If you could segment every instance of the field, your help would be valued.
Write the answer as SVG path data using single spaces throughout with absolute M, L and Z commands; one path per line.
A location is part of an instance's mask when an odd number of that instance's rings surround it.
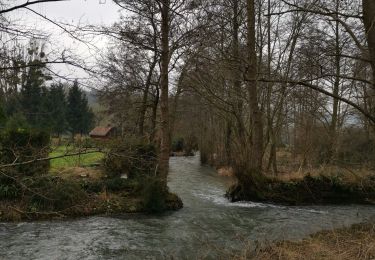
M 83 167 L 92 165 L 98 163 L 103 159 L 104 155 L 103 153 L 99 152 L 94 152 L 96 153 L 92 153 L 72 156 L 60 158 L 55 159 L 51 160 L 51 170 L 70 167 Z M 76 153 L 79 151 L 76 149 L 71 147 L 63 146 L 59 146 L 57 147 L 53 147 L 52 151 L 49 156 L 52 157 L 56 157 L 61 156 L 67 154 L 71 154 Z

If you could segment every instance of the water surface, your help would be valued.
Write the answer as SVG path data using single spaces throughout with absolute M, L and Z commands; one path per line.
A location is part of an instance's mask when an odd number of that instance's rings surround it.
M 340 206 L 290 207 L 247 202 L 237 203 L 229 203 L 223 196 L 231 180 L 225 177 L 219 177 L 214 170 L 207 166 L 200 165 L 198 157 L 182 158 L 171 158 L 169 183 L 170 189 L 181 197 L 184 203 L 184 208 L 180 211 L 157 215 L 143 215 L 139 214 L 114 217 L 93 217 L 70 221 L 22 223 L 13 224 L 5 223 L 0 223 L 0 259 L 141 259 L 193 259 L 208 258 L 215 259 L 215 252 L 228 251 L 240 248 L 243 244 L 253 240 L 294 239 L 300 239 L 319 230 L 345 226 L 371 219 L 375 216 L 375 207 L 354 205 Z

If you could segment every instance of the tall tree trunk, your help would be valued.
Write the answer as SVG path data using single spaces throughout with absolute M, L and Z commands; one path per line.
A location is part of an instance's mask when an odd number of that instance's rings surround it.
M 141 112 L 140 110 L 139 128 L 139 132 L 140 136 L 143 136 L 144 134 L 144 127 L 145 117 L 147 110 L 148 104 L 148 99 L 149 91 L 151 86 L 153 73 L 156 66 L 158 62 L 157 59 L 157 55 L 155 52 L 154 57 L 152 62 L 150 65 L 149 71 L 147 77 L 145 87 L 143 94 Z
M 239 141 L 243 143 L 245 136 L 244 124 L 242 120 L 242 115 L 243 103 L 242 96 L 243 94 L 241 86 L 240 56 L 239 43 L 239 0 L 233 0 L 233 21 L 232 19 L 233 26 L 233 33 L 232 37 L 233 42 L 232 47 L 232 54 L 233 64 L 232 68 L 233 84 L 235 93 L 234 97 L 235 109 L 235 115 L 237 123 L 237 129 Z M 244 158 L 245 160 L 248 158 Z
M 173 106 L 171 109 L 170 128 L 170 139 L 173 140 L 175 127 L 176 120 L 176 116 L 178 108 L 179 99 L 183 89 L 183 82 L 185 77 L 185 73 L 184 69 L 183 69 L 179 78 L 179 81 L 178 81 L 176 93 L 173 100 Z
M 268 134 L 268 139 L 267 139 L 270 143 L 270 153 L 267 167 L 267 171 L 271 170 L 271 165 L 273 174 L 277 175 L 277 159 L 276 138 L 276 134 L 277 128 L 277 123 L 275 127 L 273 121 L 274 117 L 272 112 L 271 103 L 271 98 L 273 86 L 273 83 L 267 83 L 267 112 Z M 268 42 L 267 51 L 267 75 L 270 80 L 271 78 L 271 62 L 272 58 L 271 47 L 271 2 L 272 1 L 268 0 L 267 17 L 267 44 Z M 278 108 L 274 107 L 275 111 Z
M 373 75 L 373 86 L 375 86 L 375 33 L 375 1 L 373 0 L 363 0 L 363 19 L 365 27 L 367 40 L 368 42 L 370 56 Z
M 258 92 L 257 69 L 256 43 L 255 26 L 255 5 L 254 0 L 247 0 L 247 34 L 248 42 L 247 46 L 248 50 L 248 60 L 247 83 L 247 88 L 249 97 L 249 101 L 251 116 L 251 134 L 252 132 L 251 141 L 251 148 L 249 161 L 250 165 L 250 169 L 252 173 L 260 174 L 262 170 L 263 148 L 263 130 L 262 113 L 259 108 L 258 101 Z
M 161 0 L 161 14 L 162 18 L 161 25 L 161 76 L 160 84 L 161 92 L 160 102 L 161 114 L 161 142 L 159 158 L 159 165 L 158 172 L 162 182 L 164 182 L 167 186 L 167 177 L 169 169 L 170 143 L 169 109 L 169 51 L 169 24 L 170 0 Z
M 152 143 L 157 143 L 155 139 L 156 129 L 157 114 L 159 102 L 160 95 L 158 86 L 156 86 L 156 92 L 155 97 L 153 101 L 152 108 L 151 125 L 150 137 L 149 142 Z
M 333 108 L 330 129 L 329 128 L 330 134 L 330 144 L 328 158 L 327 158 L 330 163 L 333 159 L 335 154 L 335 149 L 337 142 L 337 129 L 339 112 L 338 107 L 339 109 L 339 101 L 337 98 L 333 98 Z M 336 53 L 335 58 L 335 78 L 333 92 L 334 95 L 337 96 L 339 95 L 340 83 L 340 65 L 341 59 L 340 42 L 339 27 L 339 23 L 336 19 L 335 30 L 336 30 L 335 35 L 335 49 Z M 340 0 L 336 0 L 336 12 L 339 13 L 339 8 Z

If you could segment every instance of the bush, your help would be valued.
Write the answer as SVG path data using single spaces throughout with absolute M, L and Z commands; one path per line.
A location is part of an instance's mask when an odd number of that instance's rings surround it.
M 104 159 L 104 167 L 107 174 L 110 178 L 119 178 L 123 174 L 127 174 L 128 178 L 133 178 L 139 176 L 146 176 L 154 174 L 156 167 L 157 161 L 156 148 L 151 144 L 135 143 L 137 144 L 125 143 L 121 143 L 112 147 L 107 155 Z
M 168 195 L 168 191 L 161 181 L 157 178 L 152 177 L 154 178 L 149 177 L 144 179 L 142 192 L 142 196 L 144 203 L 145 210 L 148 212 L 155 213 L 164 211 L 167 209 L 167 205 L 166 200 Z
M 84 181 L 80 183 L 81 188 L 83 189 L 88 193 L 98 193 L 102 191 L 103 191 L 105 185 L 104 184 L 102 181 L 88 181 L 84 180 Z
M 20 191 L 19 187 L 15 184 L 0 184 L 0 200 L 5 199 L 14 199 L 18 198 L 20 194 Z
M 15 162 L 25 162 L 48 157 L 50 148 L 49 143 L 50 139 L 48 133 L 41 131 L 35 131 L 23 129 L 10 129 L 12 130 L 7 130 L 0 135 L 0 164 L 9 164 Z M 39 162 L 35 162 L 25 165 L 20 165 L 12 167 L 18 172 L 28 176 L 31 176 L 35 174 L 46 174 L 49 170 L 49 161 L 43 161 Z
M 338 151 L 338 156 L 337 154 L 338 160 L 342 163 L 359 164 L 366 163 L 374 164 L 375 152 L 375 141 L 367 138 L 365 134 L 362 131 L 354 129 L 348 129 L 346 133 L 344 133 Z
M 81 201 L 87 196 L 81 186 L 77 182 L 73 181 L 64 180 L 59 178 L 47 177 L 40 177 L 36 178 L 30 179 L 31 182 L 28 187 L 32 190 L 31 194 L 31 199 L 30 204 L 35 206 L 39 209 L 50 210 L 61 210 L 66 209 L 73 206 L 77 203 Z
M 184 143 L 184 138 L 177 138 L 173 140 L 172 143 L 171 147 L 171 151 L 176 152 L 180 152 L 184 151 L 185 141 Z
M 134 188 L 130 184 L 129 180 L 120 178 L 112 178 L 105 181 L 105 187 L 106 187 L 108 191 L 117 192 L 126 190 L 130 188 L 130 189 Z

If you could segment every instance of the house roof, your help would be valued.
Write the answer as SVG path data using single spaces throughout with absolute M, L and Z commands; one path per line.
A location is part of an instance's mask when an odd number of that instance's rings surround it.
M 114 127 L 95 127 L 89 134 L 90 136 L 105 137 L 107 136 Z

